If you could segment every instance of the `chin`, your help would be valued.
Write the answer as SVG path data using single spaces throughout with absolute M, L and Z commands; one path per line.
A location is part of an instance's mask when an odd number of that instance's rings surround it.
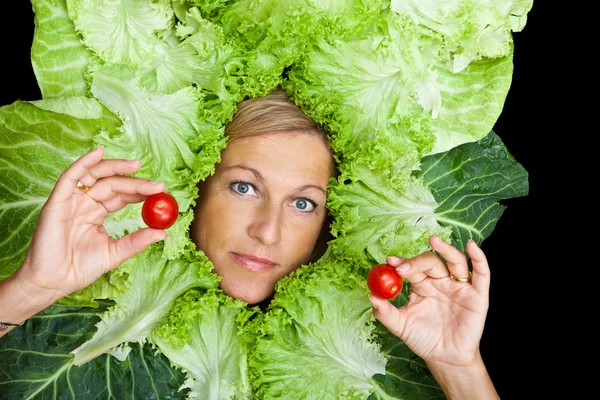
M 234 285 L 229 285 L 225 282 L 221 281 L 221 288 L 225 293 L 231 297 L 235 298 L 244 302 L 250 305 L 254 305 L 260 303 L 269 298 L 273 295 L 273 288 L 256 287 L 245 285 L 241 287 Z

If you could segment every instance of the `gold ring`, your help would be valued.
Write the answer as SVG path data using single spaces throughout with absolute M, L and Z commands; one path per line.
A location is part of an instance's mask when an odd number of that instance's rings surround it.
M 84 185 L 79 181 L 77 181 L 76 188 L 82 191 L 83 192 L 85 192 L 90 188 Z
M 473 272 L 469 271 L 469 276 L 466 278 L 459 278 L 453 275 L 449 270 L 449 274 L 450 278 L 451 279 L 455 282 L 460 283 L 471 283 L 472 277 L 472 273 Z

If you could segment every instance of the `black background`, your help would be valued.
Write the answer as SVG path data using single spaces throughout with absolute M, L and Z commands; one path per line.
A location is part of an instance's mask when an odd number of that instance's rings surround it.
M 529 14 L 525 29 L 513 34 L 515 47 L 513 80 L 502 112 L 494 128 L 512 155 L 529 172 L 529 196 L 501 201 L 507 207 L 492 234 L 481 244 L 489 259 L 492 276 L 489 313 L 481 344 L 482 354 L 501 398 L 506 399 L 527 398 L 526 394 L 529 390 L 539 398 L 542 390 L 552 384 L 535 378 L 541 370 L 548 367 L 541 358 L 541 343 L 548 343 L 548 333 L 542 330 L 541 309 L 548 307 L 546 298 L 537 295 L 544 290 L 539 268 L 545 268 L 536 246 L 541 237 L 551 235 L 542 227 L 547 219 L 544 205 L 549 195 L 542 195 L 547 186 L 543 181 L 548 175 L 546 142 L 551 120 L 555 117 L 547 106 L 552 96 L 548 84 L 548 55 L 543 51 L 550 25 L 548 18 L 550 3 L 537 0 Z M 17 100 L 36 100 L 41 98 L 30 62 L 30 49 L 34 28 L 34 16 L 29 1 L 15 0 L 2 5 L 4 23 L 0 24 L 0 33 L 3 44 L 1 67 L 0 106 L 10 104 Z

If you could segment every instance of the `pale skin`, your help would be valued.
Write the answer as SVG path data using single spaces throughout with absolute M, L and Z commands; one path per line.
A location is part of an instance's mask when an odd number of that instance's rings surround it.
M 321 192 L 315 187 L 324 186 L 331 173 L 327 168 L 331 156 L 313 140 L 297 135 L 296 145 L 289 148 L 289 140 L 272 140 L 255 145 L 270 152 L 281 152 L 281 156 L 264 154 L 254 160 L 249 152 L 242 161 L 242 154 L 254 144 L 246 142 L 240 148 L 241 152 L 223 160 L 224 171 L 216 171 L 213 186 L 215 205 L 224 202 L 223 213 L 233 206 L 245 211 L 247 215 L 228 221 L 220 218 L 208 223 L 208 229 L 223 225 L 214 246 L 227 244 L 223 251 L 211 249 L 210 240 L 206 239 L 207 255 L 214 254 L 216 272 L 223 276 L 225 292 L 251 303 L 269 297 L 276 281 L 298 267 L 309 258 L 324 219 L 323 213 L 299 214 L 298 209 L 306 211 L 303 199 L 317 199 Z M 20 268 L 9 278 L 0 283 L 0 321 L 20 323 L 46 308 L 59 299 L 87 286 L 104 274 L 154 243 L 167 238 L 166 230 L 143 228 L 119 239 L 110 238 L 102 225 L 107 216 L 129 204 L 141 202 L 149 195 L 167 190 L 164 184 L 128 176 L 139 170 L 141 164 L 135 161 L 103 159 L 103 149 L 99 148 L 80 157 L 61 175 L 43 208 L 26 257 Z M 497 395 L 481 356 L 479 346 L 488 308 L 490 270 L 484 253 L 473 241 L 468 242 L 466 248 L 472 264 L 472 283 L 456 283 L 449 278 L 450 271 L 457 277 L 467 277 L 469 269 L 465 253 L 435 237 L 430 237 L 432 250 L 408 259 L 390 255 L 387 260 L 411 285 L 410 301 L 404 306 L 396 309 L 389 301 L 370 295 L 375 317 L 426 362 L 448 399 L 498 399 Z M 268 279 L 247 280 L 256 293 L 245 288 L 244 281 L 253 271 L 239 267 L 240 262 L 230 260 L 237 252 L 270 260 L 278 266 L 257 271 Z M 281 173 L 296 162 L 293 169 L 302 168 L 303 157 L 309 154 L 316 155 L 318 168 L 283 179 Z M 231 192 L 231 179 L 253 183 L 257 191 L 251 191 L 235 183 L 235 196 Z M 76 187 L 78 181 L 91 188 L 84 193 Z M 246 168 L 238 168 L 239 163 L 260 173 L 261 179 Z M 223 241 L 229 231 L 232 238 L 231 246 Z M 325 197 L 316 200 L 323 208 Z M 1 337 L 14 328 L 0 331 Z M 202 229 L 197 228 L 198 238 L 202 237 Z M 251 174 L 232 177 L 227 174 Z M 212 204 L 209 197 L 203 204 Z M 447 266 L 438 255 L 447 260 Z

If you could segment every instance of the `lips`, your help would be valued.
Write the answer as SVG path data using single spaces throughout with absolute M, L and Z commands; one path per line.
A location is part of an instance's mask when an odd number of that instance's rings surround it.
M 232 251 L 231 255 L 234 260 L 243 266 L 252 271 L 263 271 L 273 269 L 277 264 L 273 261 L 252 256 L 251 255 L 234 253 Z

